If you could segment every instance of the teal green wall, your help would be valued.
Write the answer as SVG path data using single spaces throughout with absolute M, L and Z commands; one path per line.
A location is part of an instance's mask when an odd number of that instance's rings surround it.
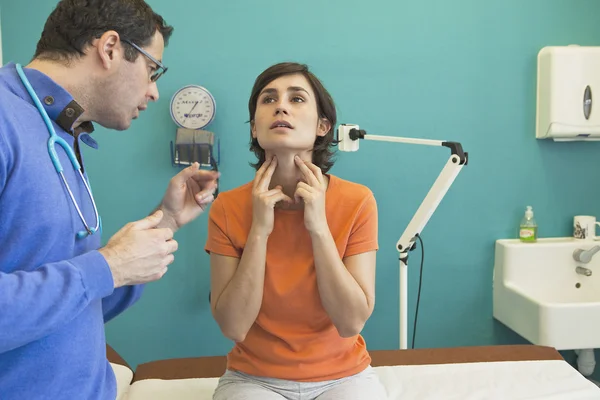
M 100 151 L 86 151 L 88 169 L 104 223 L 104 241 L 125 223 L 146 216 L 158 203 L 170 177 L 178 171 L 170 165 L 169 145 L 176 131 L 168 112 L 170 96 L 181 86 L 192 83 L 206 86 L 217 99 L 217 116 L 210 128 L 221 138 L 221 190 L 231 189 L 253 178 L 248 148 L 247 101 L 254 78 L 269 65 L 286 59 L 308 63 L 331 91 L 339 109 L 339 122 L 360 124 L 368 133 L 460 141 L 471 156 L 469 165 L 462 171 L 423 232 L 426 255 L 416 347 L 433 347 L 517 343 L 525 341 L 492 319 L 492 276 L 495 239 L 513 237 L 526 205 L 533 205 L 541 236 L 569 236 L 573 214 L 600 214 L 600 187 L 595 183 L 600 171 L 600 144 L 543 142 L 534 139 L 536 55 L 545 45 L 600 45 L 600 3 L 593 1 L 474 1 L 391 1 L 307 0 L 296 2 L 231 0 L 227 1 L 180 2 L 153 0 L 149 3 L 177 28 L 163 59 L 170 69 L 159 83 L 161 97 L 127 132 L 96 131 Z M 142 301 L 106 326 L 108 340 L 132 365 L 160 358 L 226 354 L 231 346 L 212 319 L 207 299 L 209 290 L 208 256 L 203 252 L 207 219 L 205 214 L 175 235 L 180 244 L 175 263 L 163 280 L 148 285 Z M 380 216 L 380 247 L 377 269 L 377 305 L 363 333 L 372 350 L 398 347 L 398 268 L 395 244 L 449 156 L 447 149 L 364 142 L 359 153 L 340 153 L 332 173 L 370 186 L 378 200 Z M 56 2 L 44 0 L 24 2 L 1 0 L 4 61 L 29 61 L 45 20 Z M 411 331 L 415 305 L 420 251 L 415 251 L 409 261 Z

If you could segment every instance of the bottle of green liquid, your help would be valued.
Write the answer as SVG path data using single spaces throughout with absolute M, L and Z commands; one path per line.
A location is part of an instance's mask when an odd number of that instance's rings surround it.
M 527 206 L 524 217 L 522 219 L 520 224 L 519 237 L 522 242 L 537 242 L 537 224 L 534 217 L 532 206 Z

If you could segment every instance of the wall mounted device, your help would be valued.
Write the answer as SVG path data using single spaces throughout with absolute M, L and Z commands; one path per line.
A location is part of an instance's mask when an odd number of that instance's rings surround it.
M 171 158 L 172 164 L 186 166 L 196 162 L 202 167 L 210 167 L 215 169 L 219 162 L 220 150 L 219 141 L 212 132 L 203 129 L 214 120 L 216 112 L 216 101 L 210 92 L 204 87 L 197 85 L 187 85 L 178 90 L 172 97 L 170 104 L 170 111 L 171 117 L 178 127 L 174 144 L 171 140 Z
M 400 329 L 400 349 L 407 349 L 407 276 L 408 252 L 414 249 L 416 240 L 459 173 L 468 162 L 468 153 L 464 152 L 461 144 L 456 142 L 374 135 L 368 134 L 357 125 L 351 124 L 343 124 L 338 127 L 339 150 L 347 152 L 353 152 L 359 150 L 359 140 L 366 140 L 446 147 L 451 150 L 451 154 L 447 162 L 396 244 L 396 248 L 399 253 L 400 281 L 399 285 Z
M 551 139 L 555 141 L 600 141 L 600 46 L 587 46 L 569 45 L 567 46 L 548 46 L 541 49 L 538 54 L 537 59 L 536 125 L 536 139 Z

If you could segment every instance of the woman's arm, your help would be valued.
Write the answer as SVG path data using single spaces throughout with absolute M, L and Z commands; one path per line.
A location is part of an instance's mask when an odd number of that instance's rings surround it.
M 375 274 L 376 250 L 355 251 L 354 255 L 341 259 L 334 239 L 327 223 L 325 208 L 325 196 L 327 185 L 320 168 L 310 162 L 296 158 L 296 163 L 306 180 L 298 183 L 295 197 L 303 199 L 305 206 L 304 222 L 311 238 L 319 292 L 323 306 L 342 337 L 350 337 L 359 334 L 374 308 L 375 300 Z M 372 222 L 377 220 L 376 206 L 371 196 L 364 204 L 359 217 L 360 221 L 355 221 L 359 226 L 353 233 L 349 242 L 366 240 L 375 243 L 377 234 L 377 224 Z M 371 221 L 368 225 L 365 221 Z
M 339 256 L 334 240 L 329 230 L 322 233 L 311 234 L 316 271 L 318 288 L 323 306 L 339 333 L 343 337 L 349 337 L 359 334 L 373 311 L 375 302 L 375 277 L 376 251 L 371 251 L 347 257 L 342 261 Z
M 257 172 L 253 183 L 252 200 L 253 211 L 252 218 L 252 224 L 240 259 L 211 252 L 211 307 L 214 317 L 225 336 L 237 342 L 243 341 L 258 315 L 262 302 L 265 272 L 267 240 L 274 227 L 274 208 L 276 203 L 280 201 L 291 202 L 290 198 L 282 192 L 281 187 L 269 189 L 270 181 L 277 164 L 275 157 L 265 162 Z M 224 237 L 228 236 L 223 230 L 219 230 Z
M 241 259 L 212 253 L 210 257 L 211 273 L 211 306 L 213 315 L 221 330 L 226 337 L 237 342 L 242 342 L 258 315 L 262 302 L 265 271 L 267 237 L 258 234 L 250 233 Z

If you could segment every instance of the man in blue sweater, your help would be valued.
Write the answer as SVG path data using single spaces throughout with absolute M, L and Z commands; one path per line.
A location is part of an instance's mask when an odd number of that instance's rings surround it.
M 104 323 L 128 308 L 139 298 L 144 284 L 162 278 L 178 246 L 172 235 L 178 228 L 196 218 L 213 199 L 218 174 L 199 170 L 196 163 L 173 177 L 158 208 L 148 218 L 126 224 L 101 248 L 101 224 L 88 184 L 80 149 L 83 144 L 96 149 L 96 142 L 90 135 L 94 123 L 116 130 L 126 130 L 134 118 L 159 96 L 156 81 L 167 69 L 161 62 L 164 47 L 173 29 L 142 0 L 61 0 L 47 21 L 33 59 L 26 67 L 11 63 L 0 69 L 0 250 L 0 399 L 116 399 L 116 381 L 106 357 Z

